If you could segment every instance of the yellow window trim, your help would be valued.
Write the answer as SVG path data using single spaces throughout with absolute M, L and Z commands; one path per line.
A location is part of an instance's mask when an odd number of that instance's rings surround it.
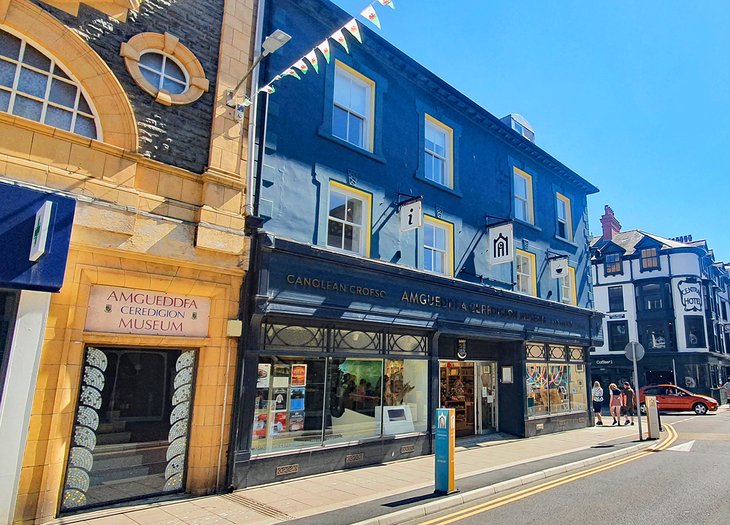
M 372 194 L 345 184 L 334 180 L 330 180 L 330 188 L 334 187 L 361 197 L 366 203 L 365 210 L 366 208 L 366 214 L 364 224 L 365 244 L 365 250 L 364 257 L 370 257 L 371 239 L 371 228 L 372 206 Z
M 453 129 L 432 116 L 428 114 L 425 114 L 425 120 L 442 129 L 446 133 L 448 141 L 447 147 L 448 149 L 448 182 L 447 187 L 452 188 L 454 187 L 454 175 L 453 152 Z M 424 136 L 425 134 L 425 128 L 424 130 Z
M 372 152 L 374 151 L 374 125 L 375 103 L 375 96 L 376 82 L 337 59 L 335 59 L 335 64 L 336 68 L 341 68 L 342 70 L 368 85 L 370 88 L 370 103 L 368 119 L 368 142 L 366 150 Z
M 513 167 L 514 173 L 518 174 L 526 179 L 528 183 L 527 186 L 528 205 L 529 211 L 529 223 L 534 225 L 534 211 L 533 188 L 533 183 L 532 176 L 526 172 L 515 166 Z M 513 189 L 514 187 L 514 181 L 513 183 Z
M 569 266 L 568 268 L 569 272 L 568 277 L 570 279 L 571 291 L 570 305 L 577 305 L 577 299 L 576 272 L 575 268 Z M 561 286 L 562 288 L 562 283 Z
M 565 196 L 558 192 L 556 192 L 556 198 L 561 201 L 565 203 L 566 209 L 566 230 L 567 235 L 565 238 L 569 240 L 573 240 L 572 214 L 571 209 L 571 202 L 569 198 Z
M 424 215 L 424 223 L 428 222 L 436 226 L 446 229 L 449 237 L 446 244 L 449 246 L 448 269 L 448 275 L 453 277 L 454 273 L 454 224 L 432 216 Z
M 537 297 L 537 290 L 536 267 L 536 255 L 532 253 L 518 249 L 515 249 L 515 254 L 527 257 L 530 261 L 531 268 L 532 286 L 532 295 Z

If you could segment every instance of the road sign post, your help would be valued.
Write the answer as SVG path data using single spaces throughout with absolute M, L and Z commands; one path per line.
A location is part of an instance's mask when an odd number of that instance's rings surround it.
M 642 428 L 642 420 L 641 416 L 639 392 L 640 389 L 638 379 L 637 362 L 643 358 L 645 353 L 644 347 L 639 342 L 629 342 L 625 348 L 625 355 L 633 364 L 634 385 L 635 391 L 634 396 L 634 400 L 636 404 L 638 424 L 638 429 L 640 441 L 644 440 Z

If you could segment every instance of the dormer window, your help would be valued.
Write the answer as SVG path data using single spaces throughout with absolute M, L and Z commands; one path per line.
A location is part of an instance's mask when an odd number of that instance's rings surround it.
M 621 255 L 616 253 L 612 254 L 606 254 L 604 264 L 605 270 L 605 275 L 619 275 L 623 273 L 622 266 Z
M 640 250 L 640 261 L 641 271 L 648 271 L 655 270 L 659 269 L 659 260 L 656 248 L 649 248 Z

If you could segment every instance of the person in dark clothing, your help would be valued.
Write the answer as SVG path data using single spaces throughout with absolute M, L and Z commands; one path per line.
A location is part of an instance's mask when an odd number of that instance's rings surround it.
M 636 397 L 635 392 L 630 385 L 628 381 L 625 381 L 623 385 L 622 396 L 622 401 L 625 411 L 625 418 L 624 425 L 634 425 L 634 420 L 636 401 Z

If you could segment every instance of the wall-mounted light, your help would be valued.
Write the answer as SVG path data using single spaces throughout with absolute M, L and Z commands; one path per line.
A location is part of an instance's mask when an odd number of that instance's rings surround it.
M 241 86 L 263 59 L 270 54 L 276 52 L 291 39 L 291 36 L 277 28 L 271 35 L 267 36 L 262 45 L 263 52 L 259 55 L 245 74 L 239 81 L 234 88 L 226 92 L 226 105 L 231 108 L 236 109 L 237 114 L 237 118 L 242 118 L 244 108 L 251 105 L 252 101 L 249 95 L 245 93 L 243 102 L 240 104 L 235 103 L 235 96 Z

